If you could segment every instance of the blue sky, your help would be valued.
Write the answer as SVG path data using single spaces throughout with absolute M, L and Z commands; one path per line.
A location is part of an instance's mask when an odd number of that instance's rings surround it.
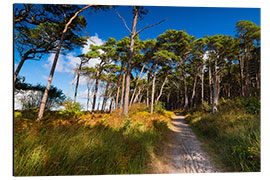
M 168 29 L 185 30 L 189 34 L 195 36 L 196 38 L 203 37 L 207 35 L 221 34 L 228 35 L 235 35 L 235 25 L 240 20 L 250 20 L 260 26 L 260 9 L 256 8 L 217 8 L 183 7 L 170 7 L 146 6 L 145 8 L 149 10 L 148 14 L 140 21 L 138 23 L 137 29 L 139 30 L 144 27 L 164 19 L 168 19 L 167 21 L 157 26 L 147 29 L 140 34 L 140 39 L 144 40 L 156 38 L 160 34 L 164 32 Z M 86 30 L 88 33 L 96 42 L 101 43 L 108 39 L 109 37 L 113 37 L 117 40 L 129 35 L 128 31 L 113 9 L 108 12 L 99 12 L 97 13 L 85 11 L 81 14 L 87 18 L 87 25 Z M 77 58 L 75 56 L 87 50 L 87 47 L 68 52 L 67 56 L 61 56 L 59 60 L 52 84 L 63 90 L 64 94 L 67 94 L 74 76 L 71 72 L 76 65 Z M 54 56 L 55 55 L 46 55 L 39 62 L 30 60 L 26 61 L 20 73 L 20 75 L 25 77 L 27 82 L 34 84 L 41 84 L 46 85 L 51 65 L 50 63 Z M 130 28 L 131 27 L 132 17 L 132 7 L 122 6 L 117 6 L 117 10 L 126 21 Z M 78 101 L 85 104 L 86 100 L 82 97 L 84 92 L 86 91 L 85 81 L 82 79 L 79 89 L 79 96 Z M 19 57 L 15 54 L 15 68 L 18 63 Z M 69 95 L 73 98 L 74 92 L 74 86 Z M 94 65 L 94 61 L 90 64 Z

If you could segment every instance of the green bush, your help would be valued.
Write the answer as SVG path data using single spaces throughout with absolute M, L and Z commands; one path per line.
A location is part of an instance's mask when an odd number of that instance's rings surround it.
M 59 114 L 60 114 L 67 117 L 73 117 L 73 118 L 77 117 L 83 113 L 81 111 L 83 106 L 80 103 L 76 102 L 75 104 L 71 101 L 73 100 L 67 99 L 68 100 L 64 101 L 62 105 L 64 106 L 65 110 L 60 111 Z
M 260 171 L 260 114 L 259 116 L 260 108 L 260 102 L 254 98 L 237 98 L 233 99 L 221 100 L 218 108 L 218 112 L 214 115 L 209 112 L 203 112 L 199 111 L 191 113 L 186 119 L 196 132 L 205 142 L 208 148 L 215 156 L 219 162 L 222 162 L 221 166 L 226 167 L 224 171 L 237 171 L 235 172 L 244 171 Z

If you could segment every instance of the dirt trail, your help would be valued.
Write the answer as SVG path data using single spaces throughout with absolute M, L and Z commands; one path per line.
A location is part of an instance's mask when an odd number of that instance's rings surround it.
M 192 131 L 190 127 L 186 124 L 184 120 L 184 116 L 175 116 L 172 121 L 172 125 L 173 125 L 170 129 L 168 141 L 163 143 L 160 148 L 156 150 L 152 164 L 154 171 L 153 173 L 203 173 L 218 172 L 211 162 L 209 157 L 201 148 L 201 142 L 197 139 L 195 134 Z

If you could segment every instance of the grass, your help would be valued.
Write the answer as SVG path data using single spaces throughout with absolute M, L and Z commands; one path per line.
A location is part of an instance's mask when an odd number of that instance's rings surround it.
M 36 111 L 15 112 L 14 153 L 14 176 L 20 176 L 82 175 L 121 174 L 138 174 L 145 173 L 154 149 L 163 138 L 163 134 L 167 132 L 170 121 L 169 113 L 165 111 L 161 114 L 157 113 L 152 114 L 148 113 L 144 105 L 136 105 L 130 108 L 129 117 L 119 117 L 117 110 L 111 114 L 93 114 L 87 113 L 71 114 L 67 115 L 62 112 L 47 112 L 42 122 L 38 124 L 34 122 Z
M 205 143 L 205 149 L 213 156 L 216 161 L 223 169 L 223 171 L 244 172 L 255 172 L 260 171 L 260 102 L 253 98 L 244 99 L 239 98 L 231 100 L 222 100 L 218 108 L 219 110 L 214 116 L 209 112 L 210 108 L 205 105 L 203 107 L 199 107 L 187 114 L 186 118 L 196 133 Z

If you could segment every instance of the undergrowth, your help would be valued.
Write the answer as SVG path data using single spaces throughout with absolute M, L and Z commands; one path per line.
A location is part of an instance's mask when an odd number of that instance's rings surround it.
M 187 114 L 187 119 L 189 123 L 206 144 L 208 151 L 212 153 L 216 160 L 223 167 L 225 171 L 248 172 L 260 171 L 260 102 L 254 98 L 249 98 L 245 99 L 239 98 L 228 100 L 223 99 L 218 107 L 218 112 L 213 115 L 210 113 L 210 109 L 206 102 L 202 107 L 198 107 Z
M 35 123 L 36 112 L 32 111 L 15 112 L 14 149 L 14 176 L 21 176 L 76 175 L 126 174 L 138 174 L 144 173 L 149 162 L 151 153 L 160 140 L 164 137 L 163 134 L 167 132 L 170 120 L 168 112 L 150 114 L 145 106 L 137 104 L 130 108 L 130 112 L 128 117 L 120 117 L 118 111 L 108 114 L 102 114 L 85 112 L 74 116 L 74 113 L 59 111 L 61 112 L 53 112 L 49 111 L 45 113 L 45 116 L 40 123 Z

